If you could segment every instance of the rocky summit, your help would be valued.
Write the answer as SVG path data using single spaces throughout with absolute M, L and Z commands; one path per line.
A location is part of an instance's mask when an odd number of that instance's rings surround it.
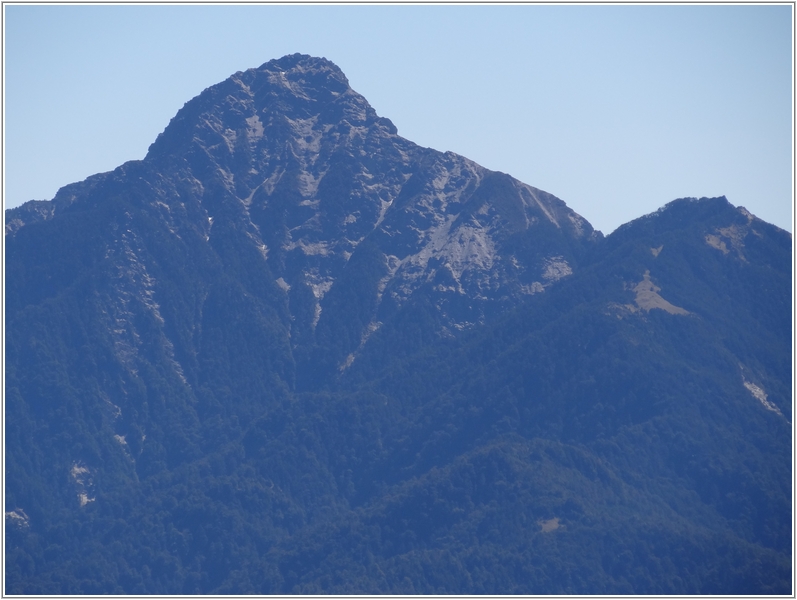
M 150 147 L 144 159 L 63 187 L 51 201 L 33 201 L 5 213 L 6 275 L 6 594 L 625 594 L 785 594 L 791 590 L 790 235 L 723 199 L 680 199 L 604 237 L 559 199 L 509 176 L 406 140 L 351 87 L 341 69 L 326 59 L 296 54 L 235 74 L 186 103 Z
M 153 144 L 143 162 L 129 163 L 91 182 L 61 190 L 53 203 L 58 212 L 89 193 L 104 199 L 120 189 L 182 246 L 191 238 L 205 241 L 209 252 L 219 255 L 217 246 L 234 249 L 236 254 L 260 254 L 263 262 L 257 275 L 287 300 L 289 320 L 285 321 L 294 349 L 306 356 L 322 336 L 340 337 L 338 346 L 324 360 L 332 370 L 349 366 L 374 332 L 391 321 L 406 303 L 421 296 L 436 307 L 441 331 L 468 328 L 570 274 L 584 251 L 600 237 L 589 224 L 558 199 L 501 173 L 489 171 L 461 156 L 420 147 L 400 137 L 389 119 L 379 117 L 364 98 L 352 90 L 340 69 L 326 59 L 293 55 L 235 75 L 188 102 Z M 127 246 L 119 252 L 131 251 L 142 274 L 149 273 L 147 249 Z M 158 280 L 142 278 L 136 295 L 157 294 Z M 354 275 L 359 280 L 356 291 L 344 282 Z M 8 219 L 12 231 L 24 219 Z

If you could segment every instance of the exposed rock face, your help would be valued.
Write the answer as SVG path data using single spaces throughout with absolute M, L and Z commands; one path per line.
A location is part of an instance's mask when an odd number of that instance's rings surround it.
M 50 213 L 37 207 L 36 218 L 46 218 L 63 207 L 83 204 L 120 191 L 167 227 L 170 234 L 182 240 L 198 237 L 212 247 L 238 248 L 234 254 L 256 252 L 268 268 L 270 281 L 288 301 L 291 342 L 302 362 L 302 348 L 319 347 L 338 369 L 349 365 L 370 336 L 419 293 L 437 309 L 441 331 L 466 328 L 571 274 L 585 248 L 601 236 L 559 199 L 498 172 L 492 172 L 459 155 L 422 148 L 399 136 L 391 120 L 379 117 L 364 98 L 352 90 L 340 69 L 325 59 L 294 54 L 236 74 L 188 102 L 153 144 L 144 160 L 60 190 Z M 135 280 L 157 320 L 158 281 L 147 274 L 146 258 L 139 257 L 136 268 L 127 269 L 129 284 Z M 126 246 L 109 251 L 124 262 L 137 252 L 129 247 L 137 232 L 127 229 L 112 243 Z M 319 329 L 342 341 L 331 354 L 325 342 L 317 340 Z M 8 230 L 12 234 L 23 224 L 23 214 L 9 219 Z
M 673 305 L 659 295 L 658 292 L 662 290 L 652 282 L 650 276 L 650 271 L 646 270 L 643 277 L 643 280 L 633 287 L 636 296 L 635 301 L 637 309 L 648 311 L 657 308 L 665 311 L 671 314 L 682 315 L 688 315 L 689 312 L 680 307 Z
M 252 242 L 260 249 L 272 270 L 291 289 L 310 288 L 316 304 L 310 316 L 293 313 L 300 327 L 316 327 L 323 314 L 324 300 L 363 241 L 372 241 L 383 265 L 378 277 L 374 315 L 379 314 L 384 294 L 398 307 L 425 283 L 432 283 L 442 308 L 449 296 L 466 296 L 477 301 L 476 308 L 464 315 L 446 311 L 447 320 L 456 327 L 482 318 L 490 302 L 505 302 L 531 290 L 534 281 L 545 282 L 549 258 L 505 246 L 531 230 L 555 230 L 569 257 L 580 241 L 596 237 L 589 224 L 557 199 L 502 174 L 489 171 L 460 156 L 422 148 L 402 138 L 388 119 L 378 117 L 364 98 L 352 90 L 338 67 L 323 59 L 294 55 L 233 76 L 187 104 L 153 145 L 146 160 L 186 156 L 181 169 L 213 190 L 215 207 L 207 207 L 209 219 L 215 219 L 222 205 L 237 217 Z

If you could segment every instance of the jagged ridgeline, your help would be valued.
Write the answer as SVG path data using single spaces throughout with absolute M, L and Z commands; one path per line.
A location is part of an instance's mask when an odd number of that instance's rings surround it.
M 5 593 L 28 594 L 791 594 L 791 235 L 720 198 L 679 200 L 604 237 L 556 197 L 455 154 L 420 147 L 405 139 L 354 90 L 338 67 L 322 58 L 294 54 L 236 74 L 186 103 L 143 158 L 62 188 L 51 201 L 33 201 L 5 213 L 5 465 Z

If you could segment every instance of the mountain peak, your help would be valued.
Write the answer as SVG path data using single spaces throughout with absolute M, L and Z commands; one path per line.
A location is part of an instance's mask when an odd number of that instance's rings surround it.
M 342 94 L 350 90 L 349 82 L 342 70 L 334 63 L 322 57 L 316 57 L 296 53 L 266 62 L 257 69 L 251 69 L 245 73 L 267 74 L 269 81 L 278 86 L 284 86 L 298 95 L 305 95 L 310 98 L 320 100 L 329 95 L 330 91 L 333 95 Z
M 273 281 L 292 316 L 286 324 L 300 363 L 311 367 L 310 378 L 320 372 L 319 362 L 330 361 L 328 373 L 347 368 L 371 340 L 400 333 L 399 320 L 418 303 L 432 307 L 439 334 L 472 327 L 524 297 L 538 294 L 574 272 L 584 251 L 599 239 L 591 226 L 556 197 L 455 154 L 423 148 L 399 136 L 391 120 L 379 117 L 364 97 L 352 90 L 340 68 L 326 58 L 292 54 L 234 74 L 186 103 L 152 145 L 143 163 L 115 172 L 115 185 L 127 187 L 147 179 L 146 191 L 136 196 L 143 210 L 167 210 L 168 231 L 183 240 L 192 235 L 218 253 L 222 247 L 258 256 L 251 279 Z M 348 277 L 364 263 L 369 264 L 356 287 L 356 300 L 344 296 L 352 291 Z M 192 217 L 179 223 L 174 216 L 188 210 Z M 361 307 L 352 315 L 352 302 Z M 319 350 L 320 357 L 303 354 Z
M 334 77 L 348 85 L 348 81 L 342 70 L 333 62 L 323 57 L 316 57 L 304 54 L 294 53 L 295 54 L 286 55 L 278 59 L 273 59 L 260 66 L 257 71 L 280 71 L 284 73 L 319 74 L 324 73 Z
M 695 223 L 704 221 L 713 225 L 717 225 L 725 222 L 743 224 L 755 223 L 780 230 L 777 226 L 765 222 L 742 206 L 737 206 L 732 203 L 724 195 L 719 197 L 683 198 L 673 200 L 647 217 L 666 217 L 666 222 L 672 220 L 674 225 L 678 222 L 682 224 L 689 222 Z
M 743 214 L 724 196 L 717 197 L 685 197 L 672 200 L 657 210 L 622 225 L 613 232 L 611 238 L 623 238 L 625 233 L 640 228 L 652 231 L 662 231 L 672 229 L 679 229 L 688 224 L 696 225 L 706 221 L 712 221 L 718 219 L 738 218 Z M 745 210 L 744 214 L 748 214 Z
M 62 188 L 52 201 L 32 202 L 6 212 L 5 266 L 6 378 L 6 589 L 13 594 L 429 594 L 786 594 L 791 588 L 791 237 L 720 198 L 680 199 L 604 238 L 560 199 L 449 151 L 444 153 L 406 141 L 351 88 L 341 70 L 326 59 L 294 54 L 233 75 L 186 103 L 143 159 Z
M 245 132 L 244 138 L 254 141 L 261 140 L 263 123 L 316 119 L 322 124 L 333 125 L 344 121 L 349 124 L 367 126 L 379 122 L 395 134 L 395 127 L 386 119 L 380 119 L 365 98 L 351 89 L 348 80 L 339 67 L 327 59 L 294 53 L 268 62 L 258 67 L 235 73 L 227 79 L 208 88 L 184 105 L 150 147 L 146 158 L 183 155 L 199 142 L 206 147 L 218 145 L 220 134 L 226 146 L 235 145 L 230 136 Z

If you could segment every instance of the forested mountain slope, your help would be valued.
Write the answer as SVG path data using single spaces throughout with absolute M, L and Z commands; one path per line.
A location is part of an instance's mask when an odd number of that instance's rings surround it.
M 146 158 L 62 188 L 53 200 L 6 210 L 6 362 L 5 417 L 6 593 L 77 594 L 459 593 L 526 594 L 786 594 L 791 592 L 791 235 L 720 199 L 681 199 L 604 237 L 559 199 L 452 153 L 441 153 L 406 141 L 352 89 L 339 69 L 327 60 L 295 54 L 234 75 L 188 102 L 153 144 Z

